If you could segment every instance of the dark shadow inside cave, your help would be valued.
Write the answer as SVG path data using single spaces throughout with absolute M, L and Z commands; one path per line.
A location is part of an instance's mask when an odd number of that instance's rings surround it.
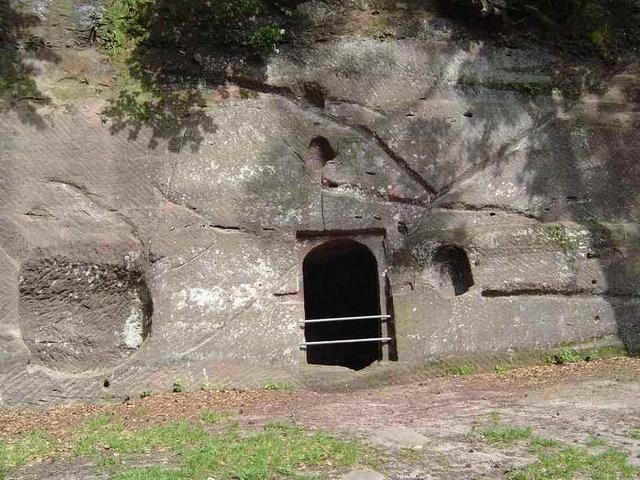
M 303 264 L 305 309 L 306 320 L 363 316 L 380 315 L 379 286 L 376 258 L 366 246 L 351 240 L 334 240 L 313 249 L 306 257 Z M 343 366 L 355 370 L 361 369 L 381 359 L 381 344 L 377 341 L 370 342 L 307 346 L 307 360 L 309 364 L 334 365 Z M 305 342 L 345 340 L 350 339 L 380 338 L 381 334 L 381 325 L 379 317 L 374 319 L 349 320 L 305 324 Z

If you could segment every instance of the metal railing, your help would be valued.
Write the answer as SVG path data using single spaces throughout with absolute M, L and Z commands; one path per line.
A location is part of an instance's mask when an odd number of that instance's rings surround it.
M 377 337 L 373 338 L 359 338 L 339 340 L 316 341 L 312 342 L 306 342 L 299 345 L 303 349 L 309 346 L 340 344 L 358 343 L 371 342 L 377 342 L 384 343 L 392 341 L 392 337 Z M 302 326 L 306 324 L 331 322 L 364 320 L 371 319 L 379 319 L 382 321 L 388 320 L 392 317 L 389 315 L 370 315 L 366 316 L 340 317 L 333 318 L 313 319 L 300 321 L 299 324 Z
M 302 325 L 312 323 L 322 323 L 327 322 L 346 321 L 358 320 L 373 319 L 377 319 L 386 320 L 392 317 L 389 315 L 371 315 L 367 316 L 363 316 L 343 317 L 327 318 L 317 319 L 303 320 L 298 323 Z
M 340 340 L 308 342 L 300 344 L 300 348 L 305 348 L 308 346 L 322 345 L 341 344 L 352 343 L 375 342 L 379 342 L 383 343 L 390 342 L 392 339 L 389 337 L 379 337 L 375 338 L 363 338 Z

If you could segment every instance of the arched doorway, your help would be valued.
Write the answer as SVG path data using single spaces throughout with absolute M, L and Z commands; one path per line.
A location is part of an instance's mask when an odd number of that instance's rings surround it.
M 328 321 L 305 323 L 305 342 L 339 341 L 357 339 L 373 339 L 381 337 L 380 300 L 377 262 L 372 252 L 366 246 L 353 240 L 341 239 L 326 242 L 309 252 L 303 262 L 305 313 L 306 320 L 369 316 L 378 317 L 365 319 Z M 307 346 L 307 362 L 311 364 L 337 365 L 359 370 L 381 359 L 381 343 L 377 341 L 358 342 Z

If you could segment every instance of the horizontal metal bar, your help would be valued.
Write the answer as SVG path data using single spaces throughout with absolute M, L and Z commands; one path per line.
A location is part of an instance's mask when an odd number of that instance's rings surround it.
M 387 342 L 393 340 L 389 337 L 381 337 L 379 338 L 362 338 L 354 339 L 338 340 L 328 341 L 306 342 L 300 345 L 300 347 L 319 345 L 342 344 L 352 343 L 375 342 Z
M 368 316 L 342 317 L 331 318 L 315 319 L 306 320 L 298 322 L 301 324 L 330 322 L 343 321 L 359 320 L 370 319 L 388 319 L 392 317 L 389 315 L 372 315 Z

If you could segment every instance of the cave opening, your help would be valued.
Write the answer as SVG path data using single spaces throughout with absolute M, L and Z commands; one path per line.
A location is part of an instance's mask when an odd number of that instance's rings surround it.
M 350 320 L 326 321 L 315 323 L 305 323 L 305 342 L 334 341 L 381 338 L 380 299 L 377 262 L 372 252 L 366 246 L 353 240 L 341 239 L 326 242 L 309 252 L 303 261 L 303 270 L 305 313 L 305 320 L 330 319 L 349 317 L 377 316 L 377 318 Z M 311 364 L 343 366 L 355 370 L 359 370 L 381 359 L 382 351 L 380 341 L 357 342 L 306 346 L 307 362 Z

